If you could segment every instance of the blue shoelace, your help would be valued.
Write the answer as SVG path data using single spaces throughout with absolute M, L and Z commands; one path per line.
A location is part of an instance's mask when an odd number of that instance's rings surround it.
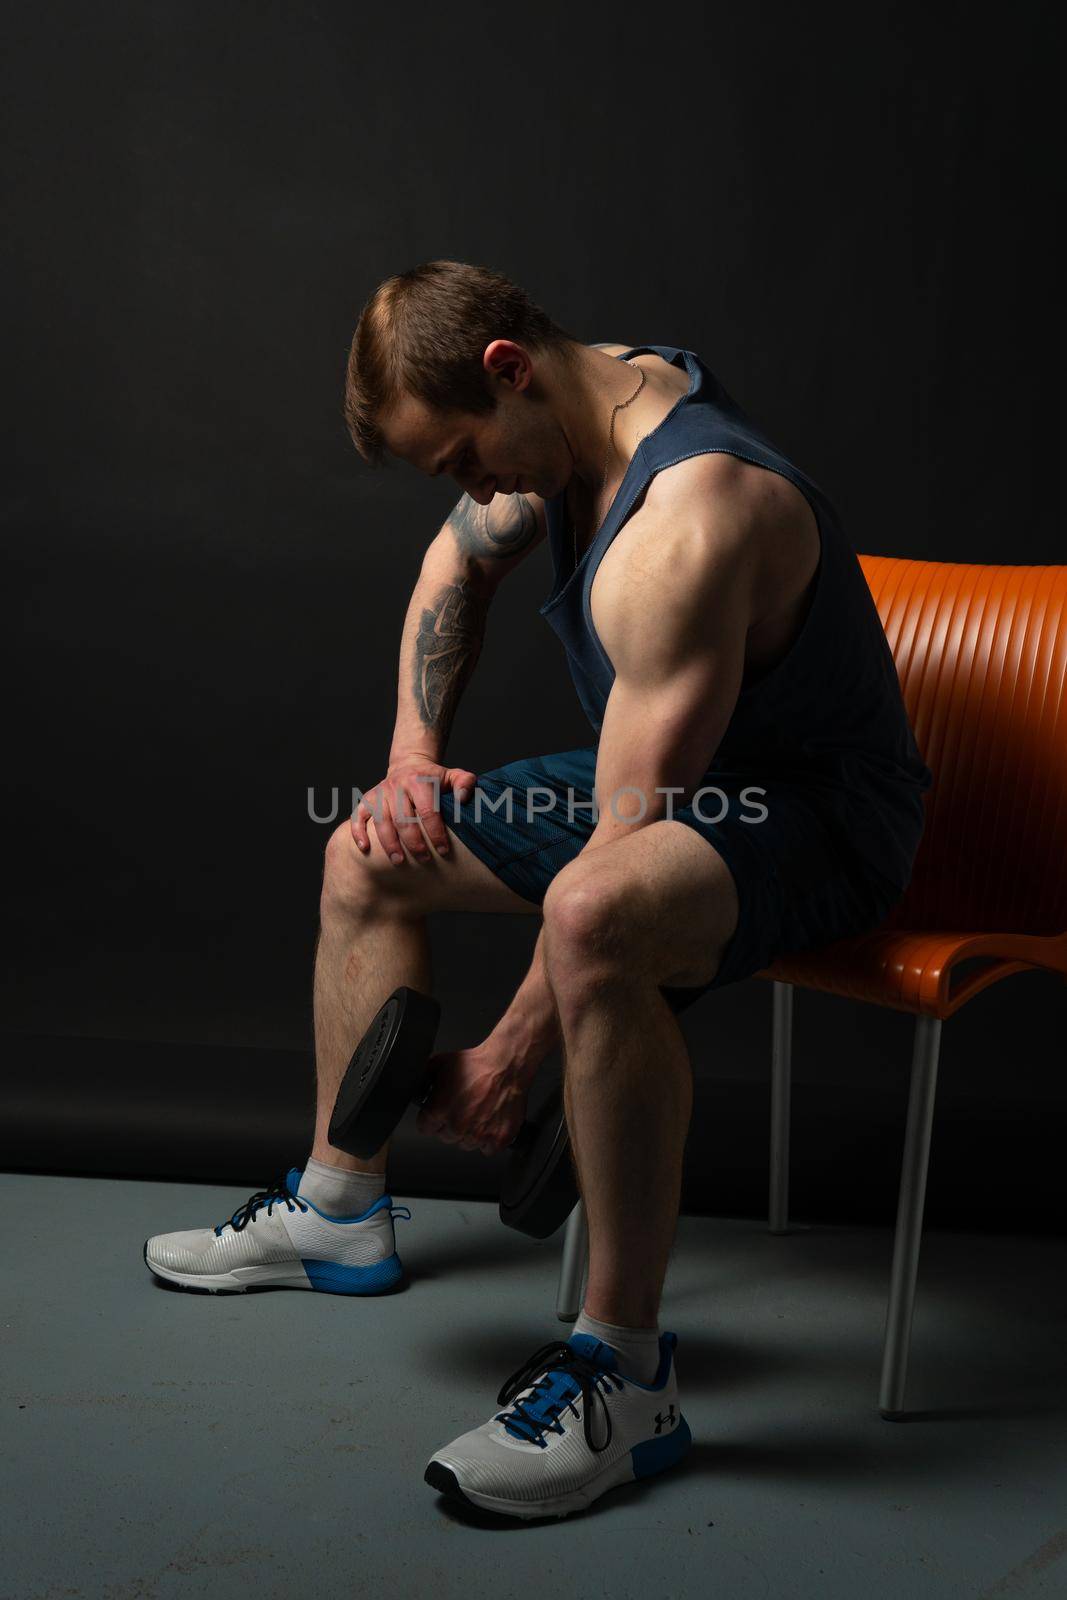
M 582 1419 L 585 1439 L 590 1449 L 597 1453 L 606 1449 L 612 1438 L 612 1422 L 604 1394 L 624 1389 L 624 1381 L 616 1371 L 598 1366 L 566 1342 L 555 1341 L 541 1347 L 503 1385 L 498 1395 L 498 1404 L 505 1405 L 524 1389 L 531 1387 L 532 1393 L 508 1411 L 498 1414 L 495 1419 L 504 1423 L 509 1433 L 546 1448 L 545 1432 L 563 1433 L 561 1414 L 565 1408 L 578 1416 L 574 1401 L 580 1393 L 583 1402 Z M 606 1439 L 599 1445 L 594 1442 L 590 1420 L 594 1398 L 599 1399 L 606 1423 Z

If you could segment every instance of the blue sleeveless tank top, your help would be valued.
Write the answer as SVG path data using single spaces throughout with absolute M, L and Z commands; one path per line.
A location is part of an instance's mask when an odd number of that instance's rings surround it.
M 564 644 L 576 692 L 598 738 L 615 672 L 593 626 L 589 595 L 599 562 L 656 472 L 694 455 L 722 451 L 783 475 L 799 489 L 813 509 L 820 535 L 820 559 L 801 630 L 784 657 L 761 676 L 744 680 L 730 723 L 709 764 L 705 781 L 726 788 L 729 776 L 768 786 L 769 806 L 773 780 L 798 782 L 829 823 L 844 850 L 904 889 L 924 824 L 923 794 L 934 781 L 917 748 L 906 712 L 893 656 L 859 560 L 823 490 L 779 452 L 736 404 L 694 351 L 646 344 L 628 349 L 617 360 L 650 351 L 689 373 L 689 389 L 637 447 L 601 527 L 575 566 L 564 492 L 546 501 L 546 518 L 554 568 L 553 590 L 539 610 Z

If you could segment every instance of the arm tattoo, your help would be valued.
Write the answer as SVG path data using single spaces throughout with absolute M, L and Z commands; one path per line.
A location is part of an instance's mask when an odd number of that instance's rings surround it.
M 417 710 L 424 725 L 439 730 L 446 739 L 460 697 L 480 653 L 489 601 L 468 578 L 461 578 L 457 583 L 441 588 L 432 607 L 423 610 L 415 642 L 414 691 Z
M 450 514 L 448 520 L 460 552 L 474 558 L 504 558 L 518 554 L 529 546 L 537 535 L 537 522 L 534 510 L 524 495 L 517 493 L 509 496 L 497 497 L 487 506 L 482 506 L 465 494 Z

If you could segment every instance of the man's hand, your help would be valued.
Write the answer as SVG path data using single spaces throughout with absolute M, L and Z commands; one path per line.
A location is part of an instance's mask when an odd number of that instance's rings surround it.
M 454 791 L 462 801 L 473 793 L 477 776 L 466 769 L 444 767 L 429 757 L 413 752 L 392 759 L 386 777 L 362 798 L 352 814 L 351 829 L 357 847 L 365 854 L 370 850 L 368 822 L 373 822 L 378 839 L 393 863 L 399 866 L 405 863 L 404 846 L 416 861 L 429 861 L 431 844 L 443 857 L 449 855 L 449 840 L 446 826 L 438 808 L 444 793 Z
M 467 1049 L 431 1056 L 432 1089 L 416 1120 L 419 1132 L 436 1134 L 441 1140 L 490 1155 L 506 1148 L 514 1139 L 523 1123 L 527 1094 L 526 1088 L 510 1062 L 505 1062 L 493 1047 L 487 1043 Z

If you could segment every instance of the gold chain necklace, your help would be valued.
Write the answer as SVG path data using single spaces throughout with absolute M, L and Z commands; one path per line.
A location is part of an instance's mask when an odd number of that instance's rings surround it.
M 610 421 L 604 472 L 597 498 L 603 495 L 607 481 L 613 445 L 615 420 L 618 410 L 626 408 L 636 399 L 644 386 L 646 375 L 644 369 L 637 368 L 642 379 L 633 394 L 624 402 L 617 403 L 613 408 Z M 576 524 L 572 517 L 572 528 L 574 552 L 574 568 L 578 565 L 577 531 Z M 635 364 L 627 359 L 626 364 L 633 366 Z M 594 501 L 593 511 L 595 517 L 596 501 Z

